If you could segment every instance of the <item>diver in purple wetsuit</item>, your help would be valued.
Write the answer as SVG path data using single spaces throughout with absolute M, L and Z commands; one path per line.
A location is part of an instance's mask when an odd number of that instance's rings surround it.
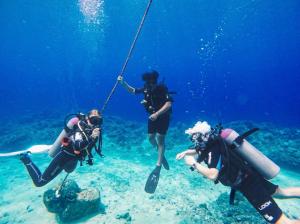
M 82 115 L 78 118 L 72 118 L 73 126 L 71 130 L 66 124 L 65 130 L 67 134 L 66 137 L 62 138 L 60 146 L 50 164 L 42 174 L 39 169 L 32 161 L 28 154 L 28 153 L 21 154 L 20 159 L 24 164 L 28 171 L 36 187 L 41 187 L 47 184 L 51 181 L 63 171 L 70 173 L 74 171 L 77 165 L 78 161 L 82 164 L 83 161 L 87 158 L 87 164 L 93 165 L 93 159 L 92 150 L 94 147 L 96 151 L 101 157 L 101 138 L 102 140 L 101 130 L 102 118 L 98 110 L 91 110 L 87 116 Z M 97 147 L 97 142 L 100 144 Z

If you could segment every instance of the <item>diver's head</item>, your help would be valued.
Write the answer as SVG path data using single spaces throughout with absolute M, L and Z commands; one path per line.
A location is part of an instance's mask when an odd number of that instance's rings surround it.
M 103 122 L 103 119 L 100 112 L 96 109 L 94 109 L 90 111 L 87 116 L 87 121 L 89 125 L 94 126 L 101 126 Z
M 145 83 L 145 85 L 152 86 L 156 85 L 158 81 L 159 75 L 160 74 L 156 71 L 154 70 L 150 70 L 152 71 L 149 71 L 145 73 L 142 75 L 142 79 Z
M 192 142 L 203 147 L 205 147 L 206 143 L 209 141 L 212 130 L 211 126 L 205 121 L 204 122 L 198 121 L 193 127 L 186 130 L 185 133 L 189 135 Z

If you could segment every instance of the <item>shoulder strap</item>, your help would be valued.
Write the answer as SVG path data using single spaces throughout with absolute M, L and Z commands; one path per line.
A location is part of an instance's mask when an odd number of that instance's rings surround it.
M 259 130 L 259 128 L 255 128 L 251 129 L 238 137 L 233 141 L 236 143 L 235 145 L 234 143 L 235 147 L 237 143 L 237 145 L 241 145 L 243 143 L 244 139 L 245 139 L 251 135 Z
M 64 129 L 67 134 L 70 134 L 73 130 L 74 129 L 70 129 L 66 124 L 64 128 Z
M 235 198 L 236 192 L 237 191 L 233 188 L 231 188 L 230 194 L 230 198 L 229 203 L 230 205 L 234 205 Z
M 102 153 L 102 147 L 103 143 L 102 130 L 100 130 L 100 135 L 98 139 L 98 145 L 99 146 L 95 145 L 95 150 L 100 157 L 103 158 L 104 158 L 104 155 Z
M 224 181 L 224 177 L 228 182 L 228 186 L 230 186 L 234 184 L 233 182 L 231 184 L 231 180 L 232 181 L 235 181 L 230 178 L 233 178 L 232 173 L 233 172 L 232 167 L 233 166 L 239 169 L 239 170 L 251 172 L 251 167 L 247 164 L 245 162 L 236 152 L 226 145 L 226 142 L 222 139 L 220 138 L 223 144 L 223 147 L 221 147 L 221 155 L 223 168 L 222 175 L 219 175 L 219 177 L 217 181 L 218 183 L 222 178 Z
M 233 150 L 228 147 L 226 147 L 226 149 L 228 152 L 228 157 L 229 155 L 228 162 L 229 166 L 230 166 L 232 162 L 233 164 L 243 171 L 245 171 L 249 173 L 253 173 L 254 171 L 252 166 L 248 163 L 239 155 L 238 154 L 235 150 Z

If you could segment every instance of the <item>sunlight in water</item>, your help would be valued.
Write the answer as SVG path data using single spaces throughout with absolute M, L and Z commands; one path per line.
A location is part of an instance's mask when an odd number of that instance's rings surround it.
M 95 24 L 99 24 L 101 23 L 104 16 L 104 0 L 79 0 L 79 4 L 80 10 L 84 16 L 85 17 L 85 21 L 86 23 Z

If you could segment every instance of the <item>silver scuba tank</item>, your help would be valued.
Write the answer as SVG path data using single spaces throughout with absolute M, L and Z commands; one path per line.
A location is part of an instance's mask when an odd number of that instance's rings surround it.
M 48 153 L 51 158 L 52 156 L 52 158 L 56 156 L 60 150 L 62 144 L 62 140 L 68 136 L 68 135 L 64 128 L 58 137 L 53 144 Z M 74 117 L 67 123 L 67 127 L 70 129 L 71 129 L 79 122 L 79 118 L 75 117 Z
M 266 179 L 268 180 L 272 179 L 278 175 L 280 171 L 280 167 L 277 165 L 251 144 L 247 141 L 243 139 L 243 142 L 234 149 L 232 150 L 236 150 L 239 155 L 244 159 L 259 173 Z M 224 129 L 221 133 L 221 137 L 229 144 L 235 144 L 235 140 L 240 136 L 237 132 L 232 129 Z

